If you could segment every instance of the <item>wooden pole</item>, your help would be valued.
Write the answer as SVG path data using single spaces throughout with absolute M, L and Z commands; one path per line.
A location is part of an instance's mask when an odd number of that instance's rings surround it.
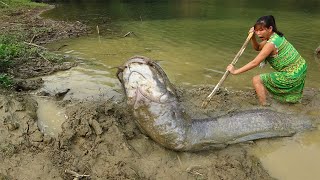
M 227 69 L 223 76 L 213 90 L 203 102 L 201 106 L 202 108 L 206 108 L 206 107 L 210 101 L 212 97 L 218 90 L 229 74 L 230 73 Z M 241 48 L 231 63 L 233 65 L 235 65 L 238 60 L 244 51 L 247 45 L 252 37 L 254 33 L 255 32 L 250 32 L 248 35 L 248 36 Z

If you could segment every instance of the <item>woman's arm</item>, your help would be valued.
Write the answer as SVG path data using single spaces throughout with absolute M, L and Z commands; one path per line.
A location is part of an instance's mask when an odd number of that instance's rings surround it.
M 251 61 L 249 63 L 238 69 L 235 69 L 233 65 L 231 63 L 227 68 L 227 69 L 230 73 L 235 75 L 238 74 L 245 72 L 251 69 L 252 69 L 257 66 L 266 58 L 272 53 L 275 47 L 274 46 L 272 43 L 266 43 L 258 55 Z

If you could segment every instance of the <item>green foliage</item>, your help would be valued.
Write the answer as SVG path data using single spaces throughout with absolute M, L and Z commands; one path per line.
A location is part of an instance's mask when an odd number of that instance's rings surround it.
M 6 88 L 10 87 L 13 83 L 12 80 L 13 79 L 6 74 L 0 74 L 0 86 Z
M 47 60 L 56 63 L 60 63 L 64 61 L 65 60 L 62 55 L 55 54 L 46 50 L 24 43 L 21 34 L 7 34 L 5 35 L 0 35 L 0 73 L 6 73 L 8 68 L 12 67 L 13 65 L 17 63 L 21 63 L 29 61 L 30 59 L 39 58 L 37 59 Z
M 14 75 L 9 73 L 15 72 L 10 70 L 14 70 L 15 67 L 22 66 L 26 65 L 26 67 L 31 66 L 36 63 L 40 61 L 50 61 L 56 63 L 60 63 L 65 60 L 62 55 L 58 55 L 47 51 L 46 49 L 36 45 L 29 43 L 25 43 L 30 41 L 30 36 L 36 34 L 41 34 L 53 31 L 52 29 L 47 27 L 33 27 L 27 30 L 22 26 L 15 26 L 14 29 L 10 29 L 3 28 L 0 32 L 0 87 L 8 88 L 12 86 L 13 82 Z M 4 17 L 7 18 L 13 15 L 23 13 L 24 11 L 32 9 L 41 6 L 47 6 L 47 4 L 41 3 L 36 3 L 29 0 L 0 0 L 0 18 Z
M 0 44 L 0 57 L 1 61 L 3 59 L 7 61 L 15 57 L 18 57 L 21 53 L 22 47 L 20 47 L 20 44 Z
M 0 0 L 0 9 L 6 9 L 21 8 L 25 7 L 29 8 L 41 6 L 45 6 L 45 4 L 38 3 L 32 2 L 30 1 L 32 0 Z
M 20 10 L 26 9 L 30 9 L 38 7 L 42 7 L 47 6 L 47 4 L 41 3 L 30 2 L 32 1 L 30 0 L 0 0 L 0 14 L 8 14 L 16 12 Z
M 0 35 L 0 73 L 3 72 L 13 64 L 13 60 L 16 58 L 20 58 L 19 57 L 28 55 L 30 51 L 23 43 L 19 43 L 17 40 L 16 36 L 12 35 Z

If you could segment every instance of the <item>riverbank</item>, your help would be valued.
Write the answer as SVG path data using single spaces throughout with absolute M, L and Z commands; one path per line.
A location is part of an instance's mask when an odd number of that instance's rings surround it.
M 247 149 L 254 145 L 254 143 L 237 144 L 221 150 L 213 150 L 195 153 L 170 151 L 160 146 L 139 131 L 123 102 L 118 102 L 98 100 L 56 101 L 55 97 L 45 96 L 65 110 L 66 121 L 62 126 L 62 132 L 56 137 L 52 137 L 41 132 L 38 126 L 38 119 L 37 114 L 38 104 L 31 90 L 39 88 L 43 82 L 39 78 L 57 71 L 69 69 L 77 64 L 77 60 L 65 61 L 49 61 L 41 56 L 42 50 L 23 60 L 17 58 L 12 60 L 17 60 L 6 72 L 16 81 L 10 90 L 2 89 L 0 94 L 0 162 L 0 179 L 72 179 L 76 176 L 80 179 L 260 179 L 264 180 L 273 179 L 263 168 L 257 158 L 249 154 Z M 44 44 L 63 38 L 82 36 L 89 32 L 85 25 L 78 22 L 71 23 L 42 19 L 38 14 L 49 7 L 38 7 L 14 11 L 7 14 L 2 14 L 0 20 L 0 32 L 5 34 L 17 31 L 25 35 L 23 41 L 41 49 Z M 202 102 L 214 87 L 203 86 L 189 89 L 182 87 L 177 88 L 182 102 L 193 118 L 200 118 L 210 116 L 216 116 L 235 111 L 253 108 L 257 108 L 257 100 L 253 90 L 243 91 L 229 90 L 223 90 L 213 98 L 207 109 L 204 110 L 200 108 Z M 303 113 L 315 117 L 319 117 L 320 94 L 318 89 L 307 89 L 302 103 L 294 105 L 281 105 L 273 102 L 270 108 L 289 113 Z
M 89 33 L 89 29 L 83 24 L 79 22 L 69 23 L 60 21 L 58 22 L 47 19 L 43 19 L 38 15 L 44 11 L 54 7 L 41 4 L 39 6 L 32 4 L 32 6 L 22 5 L 20 6 L 1 9 L 2 14 L 0 18 L 1 25 L 0 26 L 0 46 L 1 44 L 0 52 L 1 60 L 0 62 L 1 68 L 0 72 L 2 76 L 7 76 L 7 80 L 12 80 L 13 82 L 0 81 L 0 84 L 8 86 L 10 85 L 17 90 L 30 90 L 38 88 L 40 84 L 33 85 L 26 87 L 23 86 L 27 84 L 25 79 L 47 75 L 51 74 L 57 71 L 66 70 L 76 65 L 76 61 L 70 58 L 68 59 L 60 55 L 52 53 L 42 46 L 48 43 L 61 39 L 66 38 L 78 37 Z M 41 80 L 32 82 L 41 82 Z

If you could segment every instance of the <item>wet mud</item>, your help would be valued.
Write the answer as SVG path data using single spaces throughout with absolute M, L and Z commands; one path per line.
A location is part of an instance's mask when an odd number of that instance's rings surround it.
M 37 103 L 30 94 L 2 93 L 0 103 L 1 135 L 0 158 L 2 162 L 0 166 L 1 175 L 9 179 L 23 179 L 27 177 L 33 179 L 73 179 L 72 171 L 81 175 L 90 175 L 90 179 L 273 179 L 263 168 L 257 158 L 248 154 L 247 149 L 254 145 L 254 142 L 232 145 L 220 150 L 210 150 L 193 153 L 187 152 L 177 152 L 165 149 L 140 132 L 123 102 L 103 101 L 60 101 L 58 105 L 66 110 L 66 120 L 62 125 L 62 132 L 55 138 L 42 133 L 37 124 Z M 201 101 L 209 91 L 210 87 L 187 89 L 180 87 L 179 92 L 182 102 L 193 117 L 215 116 L 243 109 L 257 108 L 255 94 L 251 91 L 229 91 L 223 90 L 213 98 L 207 109 L 201 109 Z M 302 112 L 319 120 L 319 114 L 318 110 L 320 99 L 320 92 L 310 88 L 305 94 L 304 100 L 301 104 L 287 105 L 273 103 L 269 108 L 273 108 L 286 110 L 291 109 L 288 113 Z

